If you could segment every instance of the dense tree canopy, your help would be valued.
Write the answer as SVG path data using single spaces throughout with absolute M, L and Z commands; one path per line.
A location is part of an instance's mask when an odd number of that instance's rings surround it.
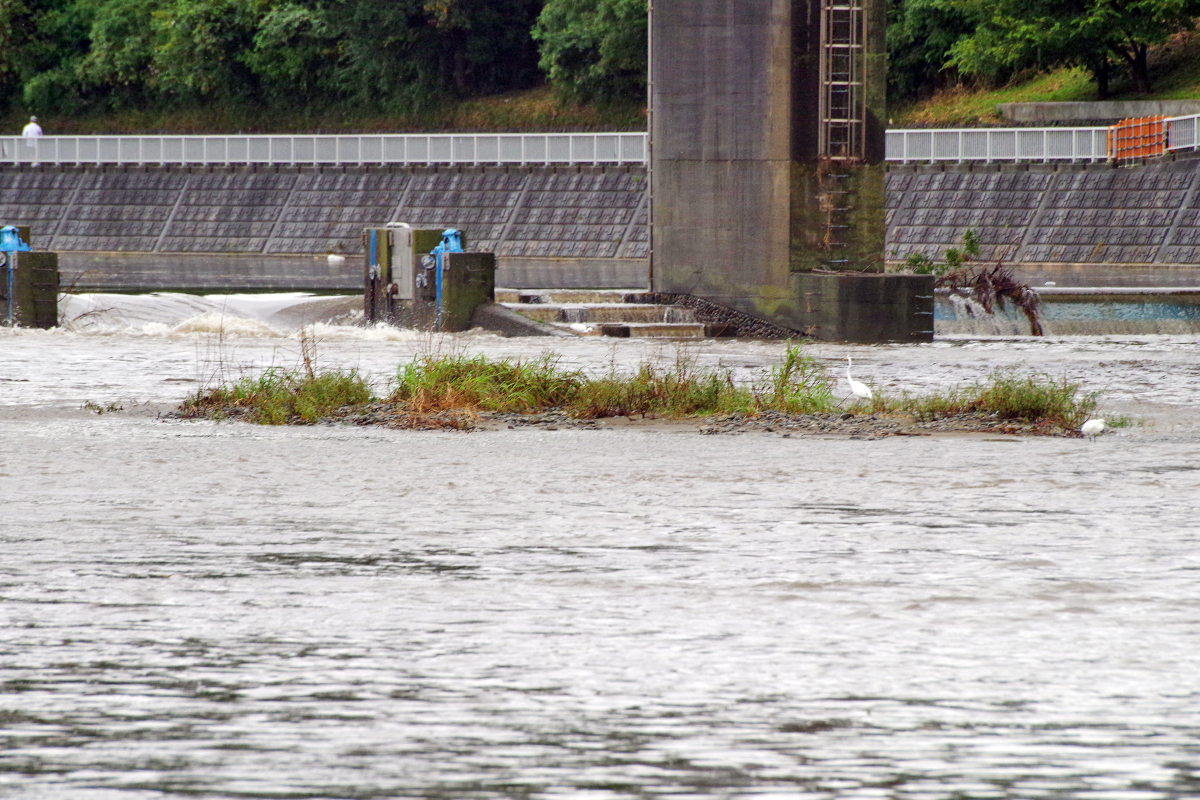
M 0 0 L 0 96 L 7 105 L 18 104 L 36 111 L 72 112 L 227 100 L 263 105 L 316 106 L 342 103 L 381 109 L 417 110 L 442 92 L 462 96 L 522 88 L 542 80 L 531 30 L 543 5 L 542 0 Z
M 601 101 L 638 100 L 645 97 L 647 81 L 647 0 L 547 0 L 533 34 L 541 46 L 541 66 L 551 81 L 575 100 L 586 102 Z
M 1200 0 L 968 0 L 979 12 L 981 23 L 975 32 L 958 40 L 950 49 L 950 64 L 969 74 L 989 76 L 1013 68 L 1073 65 L 1086 67 L 1096 79 L 1102 96 L 1107 94 L 1110 77 L 1117 67 L 1127 70 L 1137 91 L 1145 93 L 1152 91 L 1147 59 L 1149 47 L 1166 41 L 1173 33 L 1192 28 L 1200 9 Z
M 889 93 L 896 98 L 909 99 L 930 93 L 957 79 L 957 71 L 947 66 L 951 50 L 960 39 L 973 33 L 981 20 L 979 7 L 961 0 L 889 0 L 887 40 L 889 59 Z
M 379 111 L 421 112 L 442 95 L 465 97 L 528 87 L 548 79 L 570 99 L 585 102 L 640 102 L 645 96 L 647 65 L 647 0 L 0 0 L 0 105 L 40 112 L 81 113 L 128 109 L 190 108 L 228 101 L 260 108 L 348 108 Z M 1150 90 L 1147 50 L 1200 17 L 1200 0 L 888 0 L 890 83 L 893 98 L 910 99 L 967 75 L 998 83 L 1025 69 L 1079 64 L 1092 72 L 1105 95 L 1111 77 L 1125 70 L 1141 92 Z

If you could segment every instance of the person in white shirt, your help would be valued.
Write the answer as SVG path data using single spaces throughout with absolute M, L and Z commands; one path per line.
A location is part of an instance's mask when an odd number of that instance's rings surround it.
M 21 135 L 27 139 L 26 144 L 31 148 L 36 148 L 36 143 L 34 139 L 43 135 L 43 130 L 38 123 L 36 116 L 31 116 L 30 121 L 24 128 Z M 34 161 L 32 166 L 38 166 L 38 162 Z

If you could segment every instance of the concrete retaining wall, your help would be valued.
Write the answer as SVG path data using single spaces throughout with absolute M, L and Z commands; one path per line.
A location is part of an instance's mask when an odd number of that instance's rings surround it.
M 901 261 L 914 251 L 939 256 L 946 248 L 958 244 L 969 227 L 980 234 L 986 258 L 1003 258 L 1020 265 L 1071 265 L 1185 266 L 1200 263 L 1200 160 L 1192 159 L 1119 169 L 1104 165 L 1068 168 L 958 166 L 942 168 L 891 168 L 888 177 L 888 259 Z
M 31 226 L 35 248 L 60 251 L 65 287 L 135 291 L 162 289 L 354 290 L 359 286 L 360 231 L 398 219 L 423 227 L 457 226 L 466 230 L 469 244 L 499 251 L 499 283 L 513 287 L 646 287 L 648 243 L 645 169 L 327 169 L 179 169 L 0 168 L 0 221 Z M 1119 270 L 1146 266 L 1192 269 L 1200 262 L 1200 160 L 1178 160 L 1135 168 L 1006 166 L 891 167 L 887 179 L 888 254 L 894 262 L 917 250 L 937 256 L 971 228 L 982 234 L 987 258 L 1005 256 L 1031 273 L 1041 266 L 1107 273 L 1109 285 L 1122 285 Z M 350 256 L 344 267 L 329 266 L 323 256 L 333 250 Z
M 256 263 L 284 264 L 264 257 L 338 253 L 353 257 L 362 253 L 361 229 L 400 220 L 424 228 L 456 227 L 464 230 L 469 246 L 499 253 L 501 279 L 511 286 L 535 285 L 645 287 L 648 279 L 648 241 L 644 168 L 320 168 L 84 168 L 0 168 L 0 221 L 31 226 L 35 248 L 63 251 L 69 264 L 73 253 L 195 254 L 232 254 L 256 256 Z M 84 276 L 78 288 L 103 288 L 111 284 Z M 111 274 L 92 268 L 93 276 Z M 194 281 L 204 279 L 201 266 Z
M 1034 126 L 1066 124 L 1083 126 L 1109 124 L 1125 119 L 1160 115 L 1169 117 L 1200 114 L 1200 100 L 1161 100 L 1155 101 L 1042 102 L 997 104 L 997 109 L 1001 118 L 1009 122 Z

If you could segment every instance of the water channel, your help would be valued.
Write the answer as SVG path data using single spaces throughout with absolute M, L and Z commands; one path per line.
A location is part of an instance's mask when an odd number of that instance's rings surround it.
M 222 299 L 99 299 L 70 331 L 0 331 L 0 797 L 144 800 L 152 798 L 1098 798 L 1125 800 L 1200 797 L 1200 556 L 1195 547 L 1200 489 L 1199 336 L 943 337 L 930 346 L 811 346 L 835 372 L 853 354 L 857 376 L 887 390 L 922 391 L 975 380 L 1005 365 L 1066 376 L 1104 394 L 1101 411 L 1135 423 L 1095 440 L 966 436 L 866 439 L 732 435 L 612 425 L 600 430 L 423 433 L 331 426 L 276 428 L 170 420 L 159 415 L 212 379 L 297 361 L 302 296 Z M 528 359 L 552 348 L 564 364 L 598 371 L 679 357 L 681 346 L 625 340 L 522 340 L 475 334 L 440 336 L 317 325 L 319 361 L 364 370 L 379 382 L 414 353 L 459 351 Z M 683 354 L 750 379 L 781 356 L 783 343 L 713 341 L 684 346 Z

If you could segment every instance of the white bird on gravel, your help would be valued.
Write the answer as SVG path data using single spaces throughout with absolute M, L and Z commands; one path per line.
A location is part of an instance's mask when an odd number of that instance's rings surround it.
M 1095 418 L 1087 420 L 1081 427 L 1080 431 L 1084 436 L 1089 437 L 1092 441 L 1106 429 L 1105 419 Z
M 873 392 L 867 385 L 852 378 L 850 371 L 852 366 L 852 359 L 848 355 L 847 381 L 854 396 L 861 399 L 873 400 Z

